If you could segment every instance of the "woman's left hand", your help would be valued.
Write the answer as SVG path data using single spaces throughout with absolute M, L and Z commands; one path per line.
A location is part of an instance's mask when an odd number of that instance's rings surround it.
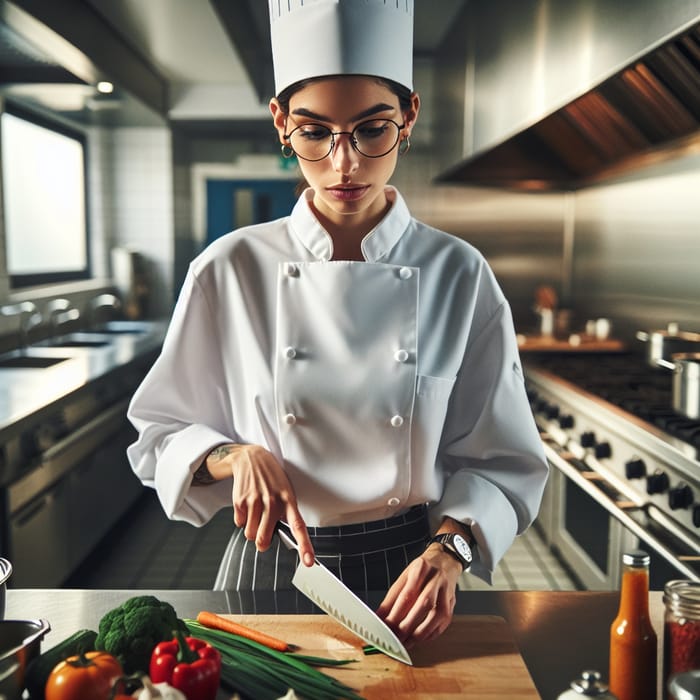
M 411 562 L 391 587 L 376 612 L 393 630 L 405 646 L 410 647 L 419 642 L 429 641 L 441 635 L 451 622 L 456 600 L 456 590 L 457 582 L 462 572 L 462 567 L 453 556 L 445 552 L 439 544 L 429 546 L 418 558 Z

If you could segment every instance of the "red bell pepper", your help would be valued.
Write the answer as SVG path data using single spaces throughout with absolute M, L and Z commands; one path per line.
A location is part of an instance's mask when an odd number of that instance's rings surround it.
M 165 682 L 184 693 L 189 700 L 215 700 L 219 687 L 221 671 L 221 656 L 218 650 L 203 640 L 191 637 L 184 637 L 181 631 L 176 631 L 174 639 L 159 643 L 152 652 L 149 671 L 150 678 L 153 683 Z

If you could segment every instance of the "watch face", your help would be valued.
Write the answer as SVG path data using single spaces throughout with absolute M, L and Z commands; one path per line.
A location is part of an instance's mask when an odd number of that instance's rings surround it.
M 455 548 L 461 557 L 467 562 L 471 562 L 472 558 L 471 550 L 468 544 L 464 538 L 461 535 L 457 534 L 453 536 L 452 540 Z

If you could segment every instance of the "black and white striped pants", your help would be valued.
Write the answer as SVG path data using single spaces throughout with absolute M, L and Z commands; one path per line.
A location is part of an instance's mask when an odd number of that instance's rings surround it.
M 386 591 L 410 562 L 422 553 L 430 534 L 426 505 L 412 507 L 405 514 L 387 519 L 345 526 L 308 528 L 317 558 L 354 592 L 366 595 L 368 591 Z M 291 581 L 299 559 L 296 550 L 287 549 L 278 537 L 274 537 L 271 547 L 264 553 L 257 552 L 254 543 L 246 540 L 242 530 L 236 528 L 226 548 L 214 585 L 214 590 L 259 591 L 279 591 L 293 589 Z

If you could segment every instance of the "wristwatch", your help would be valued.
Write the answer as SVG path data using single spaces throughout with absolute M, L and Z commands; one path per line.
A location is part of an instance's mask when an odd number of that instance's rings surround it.
M 467 571 L 470 567 L 473 559 L 472 548 L 465 538 L 461 535 L 457 533 L 443 533 L 430 538 L 426 547 L 434 543 L 440 543 L 445 551 L 455 557 L 462 565 L 463 571 Z

